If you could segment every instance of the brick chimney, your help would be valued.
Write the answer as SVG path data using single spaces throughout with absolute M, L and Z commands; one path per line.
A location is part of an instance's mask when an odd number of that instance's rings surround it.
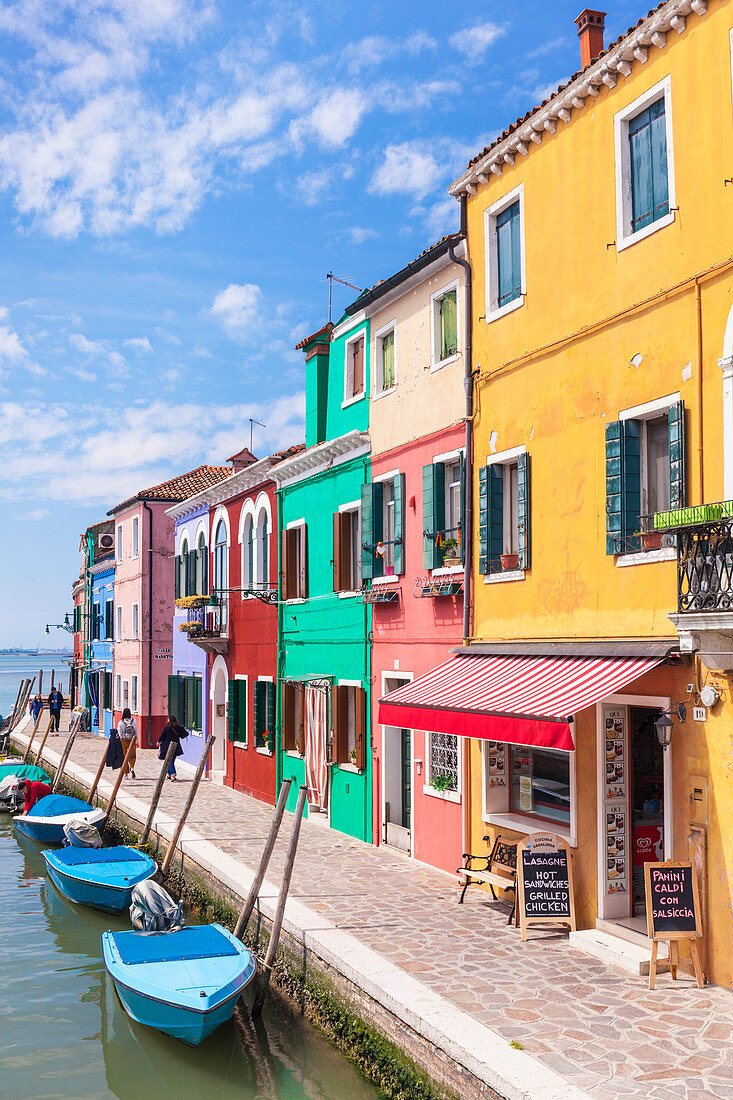
M 581 71 L 600 55 L 604 47 L 604 25 L 606 12 L 585 8 L 575 20 L 580 41 L 581 59 Z
M 257 461 L 256 456 L 246 447 L 227 459 L 232 465 L 236 473 Z

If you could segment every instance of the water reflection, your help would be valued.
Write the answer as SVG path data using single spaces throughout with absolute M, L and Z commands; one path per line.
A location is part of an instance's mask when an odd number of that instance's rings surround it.
M 127 921 L 70 904 L 46 877 L 40 846 L 13 834 L 12 821 L 0 821 L 0 902 L 4 916 L 4 950 L 0 956 L 0 979 L 6 995 L 1 1000 L 0 1095 L 49 1100 L 93 1099 L 112 1096 L 124 1100 L 236 1100 L 374 1100 L 379 1095 L 340 1054 L 311 1029 L 290 1005 L 272 996 L 261 1021 L 252 1021 L 244 1005 L 199 1048 L 191 1048 L 132 1022 L 123 1010 L 101 960 L 100 934 L 109 927 L 127 927 Z

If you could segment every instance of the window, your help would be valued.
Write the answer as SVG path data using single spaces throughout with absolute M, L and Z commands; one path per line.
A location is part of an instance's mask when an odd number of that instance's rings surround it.
M 334 592 L 355 592 L 360 586 L 360 557 L 359 504 L 355 503 L 344 507 L 333 515 L 333 582 Z
M 115 688 L 116 686 L 116 709 L 122 709 L 122 683 L 121 676 L 117 674 Z
M 462 535 L 464 496 L 464 468 L 463 455 L 459 453 L 454 455 L 440 456 L 423 468 L 423 567 L 427 569 L 443 568 L 446 558 L 459 557 L 462 561 L 464 551 Z M 446 546 L 446 540 L 455 540 L 455 546 L 449 541 Z
M 255 746 L 273 751 L 275 744 L 275 686 L 271 680 L 258 680 L 254 686 L 254 732 Z
M 570 826 L 570 756 L 566 752 L 509 745 L 509 806 L 511 811 L 548 820 Z
M 122 607 L 118 605 L 117 610 L 117 623 L 116 640 L 121 642 L 123 639 L 123 614 Z
M 137 558 L 139 555 L 139 517 L 133 517 L 132 522 L 132 550 L 131 554 L 132 558 Z
M 254 587 L 254 523 L 252 515 L 248 515 L 244 524 L 242 539 L 242 553 L 243 557 L 242 572 L 242 587 L 250 589 Z
M 186 729 L 199 732 L 202 730 L 202 679 L 200 675 L 170 675 L 168 679 L 168 714 L 174 714 Z
M 282 725 L 283 751 L 295 752 L 302 756 L 305 755 L 304 720 L 305 709 L 304 705 L 305 683 L 301 681 L 286 681 L 283 685 L 283 712 Z
M 137 640 L 139 637 L 139 606 L 137 603 L 133 603 L 132 608 L 132 639 Z
M 363 332 L 346 342 L 345 386 L 344 399 L 345 403 L 364 396 L 365 376 L 364 368 L 365 350 L 365 336 Z
M 428 784 L 432 786 L 435 780 L 439 780 L 440 785 L 439 789 L 457 792 L 459 788 L 459 761 L 458 738 L 454 735 L 434 732 L 426 735 L 428 739 Z
M 246 678 L 236 678 L 228 682 L 228 740 L 247 745 L 247 682 Z
M 445 288 L 433 296 L 431 300 L 432 318 L 432 363 L 435 367 L 457 355 L 458 349 L 457 285 L 450 288 Z
M 362 486 L 361 505 L 361 580 L 404 574 L 404 531 L 405 475 L 401 473 L 390 473 L 369 484 Z
M 101 631 L 101 611 L 99 602 L 93 603 L 92 616 L 92 640 L 99 640 Z
M 220 611 L 218 612 L 219 630 L 225 631 L 227 619 L 226 611 L 227 607 L 228 566 L 227 529 L 223 519 L 217 523 L 215 535 L 214 560 L 214 588 L 220 600 Z
M 122 709 L 128 708 L 130 704 L 129 697 L 129 680 L 122 680 Z
M 104 674 L 104 708 L 110 710 L 113 708 L 113 693 L 112 682 L 113 680 L 112 673 L 105 671 Z
M 114 604 L 113 599 L 107 599 L 105 605 L 105 639 L 110 640 L 113 638 L 114 628 Z
M 360 685 L 340 684 L 333 688 L 334 697 L 333 732 L 333 760 L 339 764 L 350 764 L 363 771 L 366 766 L 366 694 Z
M 668 76 L 616 115 L 614 119 L 616 161 L 617 251 L 632 244 L 674 220 L 674 181 L 672 147 L 671 102 L 671 82 Z
M 653 531 L 653 513 L 685 507 L 684 430 L 684 403 L 673 396 L 627 410 L 617 421 L 606 425 L 606 551 L 608 555 L 635 553 L 642 549 L 641 532 Z
M 281 592 L 283 600 L 294 599 L 307 599 L 307 530 L 304 522 L 299 521 L 282 532 L 281 577 Z
M 123 531 L 121 523 L 116 529 L 116 558 L 117 562 L 121 562 L 123 557 Z
M 131 680 L 131 688 L 130 707 L 133 713 L 136 713 L 138 708 L 138 679 L 137 675 L 132 675 Z
M 519 187 L 491 206 L 485 213 L 486 269 L 486 321 L 490 322 L 522 304 L 525 290 L 523 185 Z
M 198 547 L 196 554 L 195 579 L 195 594 L 202 595 L 206 595 L 208 591 L 208 555 L 205 536 L 202 531 L 199 536 Z
M 375 336 L 375 395 L 385 393 L 394 388 L 396 382 L 395 371 L 395 326 L 392 322 L 390 325 L 380 330 Z
M 479 571 L 497 580 L 502 572 L 515 575 L 507 579 L 515 579 L 517 570 L 524 571 L 530 567 L 530 482 L 529 457 L 523 449 L 503 452 L 491 457 L 479 471 Z
M 256 582 L 259 588 L 267 586 L 269 579 L 269 544 L 268 515 L 266 509 L 262 508 L 258 512 L 255 536 L 255 565 Z
M 180 554 L 177 560 L 177 567 L 179 574 L 177 587 L 179 596 L 186 596 L 190 594 L 190 587 L 188 563 L 189 563 L 189 548 L 188 539 L 184 537 L 181 544 Z

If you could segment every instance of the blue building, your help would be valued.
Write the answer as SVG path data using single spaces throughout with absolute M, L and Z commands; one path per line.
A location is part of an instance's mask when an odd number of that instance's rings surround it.
M 91 714 L 92 732 L 108 736 L 113 724 L 112 672 L 114 640 L 114 583 L 115 573 L 114 552 L 102 556 L 90 567 L 91 607 L 90 621 L 91 633 L 89 669 L 87 676 L 87 690 Z

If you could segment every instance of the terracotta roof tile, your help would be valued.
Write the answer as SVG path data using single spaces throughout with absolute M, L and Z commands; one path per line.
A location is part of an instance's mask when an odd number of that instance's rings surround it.
M 233 472 L 232 467 L 202 465 L 192 470 L 152 487 L 141 491 L 111 509 L 107 514 L 113 515 L 136 501 L 153 501 L 176 502 L 185 500 L 197 493 L 218 483 L 231 476 Z
M 333 323 L 329 321 L 314 333 L 304 338 L 295 345 L 295 350 L 302 350 L 308 344 L 321 337 L 326 342 L 330 342 L 331 333 L 334 327 Z
M 276 464 L 285 460 L 305 450 L 305 443 L 298 443 L 300 444 L 293 445 L 285 450 L 273 453 L 270 457 Z
M 357 299 L 347 307 L 346 313 L 350 314 L 359 310 L 359 304 L 365 297 L 372 296 L 379 287 L 387 283 L 394 287 L 412 274 L 412 268 L 430 254 L 436 251 L 448 242 L 457 243 L 461 240 L 460 232 L 445 235 L 424 249 L 412 260 L 407 263 L 404 267 L 388 278 L 379 280 L 370 287 L 363 290 Z

